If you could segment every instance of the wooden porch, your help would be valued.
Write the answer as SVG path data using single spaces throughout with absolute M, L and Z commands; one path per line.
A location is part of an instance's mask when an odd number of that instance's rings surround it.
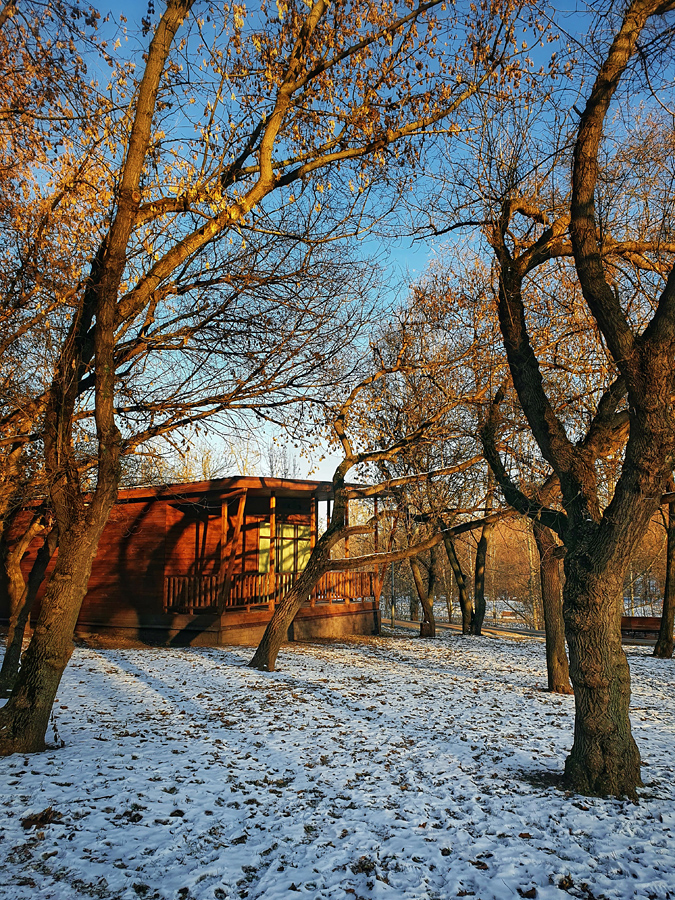
M 299 575 L 293 573 L 270 572 L 265 574 L 253 573 L 232 574 L 227 580 L 218 575 L 167 575 L 164 580 L 164 612 L 178 614 L 217 614 L 221 597 L 223 611 L 259 610 L 264 609 L 272 612 L 279 601 L 290 589 Z M 317 584 L 304 605 L 311 608 L 321 605 L 347 605 L 368 602 L 378 603 L 382 585 L 377 573 L 373 571 L 326 572 Z

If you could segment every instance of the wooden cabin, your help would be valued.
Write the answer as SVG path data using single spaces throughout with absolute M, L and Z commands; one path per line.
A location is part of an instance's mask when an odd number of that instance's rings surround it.
M 331 483 L 304 480 L 246 477 L 236 477 L 195 483 L 121 490 L 101 539 L 77 627 L 78 634 L 100 635 L 101 639 L 126 638 L 154 644 L 213 645 L 258 642 L 276 604 L 303 569 L 329 513 L 332 496 Z M 289 629 L 289 640 L 378 633 L 380 580 L 375 570 L 327 573 L 322 578 Z M 38 548 L 34 545 L 24 561 L 28 571 Z M 7 609 L 0 612 L 7 619 Z

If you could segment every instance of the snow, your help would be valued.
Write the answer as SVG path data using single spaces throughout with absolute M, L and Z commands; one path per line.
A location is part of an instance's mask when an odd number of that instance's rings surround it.
M 675 812 L 671 762 L 675 743 L 673 661 L 653 660 L 644 648 L 628 649 L 633 678 L 633 727 L 645 764 L 640 803 L 573 796 L 559 789 L 557 780 L 572 739 L 574 699 L 547 694 L 543 643 L 465 637 L 449 633 L 434 641 L 398 636 L 342 643 L 289 645 L 282 650 L 277 673 L 248 670 L 250 648 L 77 650 L 64 676 L 55 708 L 56 747 L 44 753 L 0 759 L 0 895 L 4 900 L 85 898 L 266 898 L 455 898 L 675 898 Z

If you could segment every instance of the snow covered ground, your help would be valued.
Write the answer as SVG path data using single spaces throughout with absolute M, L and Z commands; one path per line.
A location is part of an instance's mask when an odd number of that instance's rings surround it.
M 0 759 L 0 896 L 4 900 L 95 897 L 219 900 L 234 898 L 443 898 L 675 898 L 674 663 L 653 660 L 643 648 L 628 649 L 633 678 L 633 726 L 645 763 L 640 804 L 567 795 L 554 785 L 572 740 L 573 699 L 545 694 L 544 644 L 444 635 L 435 642 L 400 636 L 337 644 L 288 646 L 281 651 L 278 673 L 266 674 L 247 669 L 250 649 L 189 649 L 77 650 L 63 680 L 55 710 L 56 740 L 66 745 L 43 754 Z

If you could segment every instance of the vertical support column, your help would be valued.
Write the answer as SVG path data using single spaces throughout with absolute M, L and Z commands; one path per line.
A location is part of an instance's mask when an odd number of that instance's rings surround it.
M 310 542 L 311 549 L 314 549 L 318 540 L 319 517 L 318 510 L 318 499 L 313 495 L 311 502 L 311 527 Z
M 374 573 L 371 576 L 371 582 L 372 594 L 375 608 L 379 608 L 380 599 L 383 582 L 383 574 L 382 567 L 377 566 Z M 375 496 L 373 509 L 374 519 L 374 553 L 379 552 L 379 506 L 377 496 Z
M 350 527 L 349 526 L 349 500 L 346 500 L 345 505 L 345 510 L 344 523 L 346 528 Z M 349 536 L 347 535 L 344 540 L 344 554 L 345 558 L 349 558 Z
M 234 527 L 234 531 L 232 543 L 230 550 L 227 569 L 221 588 L 218 606 L 218 614 L 222 615 L 229 601 L 232 582 L 236 558 L 236 552 L 243 521 L 247 492 L 246 488 L 239 498 L 238 509 Z M 244 549 L 242 544 L 242 555 Z
M 312 495 L 310 507 L 310 549 L 312 552 L 316 544 L 318 532 L 318 501 L 316 497 Z M 313 608 L 316 602 L 316 584 L 310 595 L 310 607 Z
M 273 492 L 270 497 L 270 544 L 269 567 L 269 606 L 272 611 L 274 608 L 276 597 L 276 498 Z
M 374 499 L 374 548 L 375 552 L 378 552 L 379 548 L 379 524 L 378 513 L 379 509 L 378 504 L 378 499 L 376 496 Z
M 347 604 L 351 601 L 353 592 L 352 587 L 352 582 L 351 573 L 346 569 L 342 575 L 342 581 L 345 598 L 345 603 Z M 349 528 L 349 501 L 348 498 L 345 502 L 345 510 L 344 521 L 345 527 Z M 349 541 L 349 536 L 346 536 L 344 540 L 344 557 L 348 559 L 350 554 Z
M 225 497 L 221 502 L 221 537 L 220 570 L 223 578 L 227 557 L 228 520 L 228 503 Z

